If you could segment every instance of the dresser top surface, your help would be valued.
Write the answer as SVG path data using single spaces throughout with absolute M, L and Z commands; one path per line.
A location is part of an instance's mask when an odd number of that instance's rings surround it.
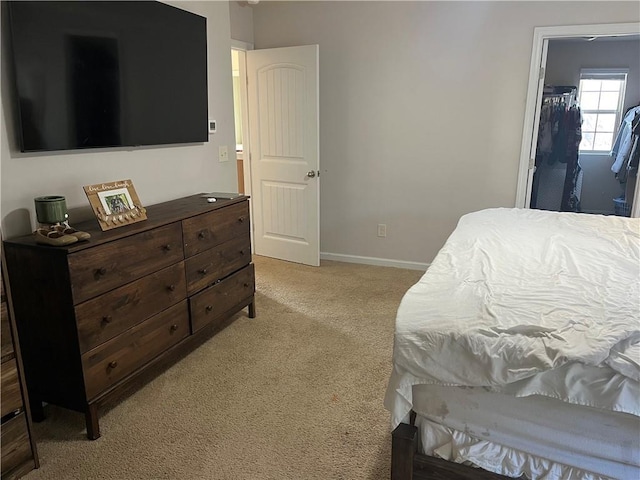
M 225 199 L 219 198 L 213 203 L 208 202 L 205 193 L 193 195 L 145 207 L 147 219 L 143 221 L 102 232 L 96 219 L 91 220 L 71 225 L 78 230 L 85 231 L 91 234 L 91 240 L 78 242 L 66 247 L 50 246 L 37 244 L 33 234 L 13 238 L 5 240 L 5 244 L 25 246 L 57 251 L 66 254 L 79 251 L 136 234 L 179 221 L 223 208 L 227 206 L 247 201 L 249 197 L 242 195 L 232 199 Z

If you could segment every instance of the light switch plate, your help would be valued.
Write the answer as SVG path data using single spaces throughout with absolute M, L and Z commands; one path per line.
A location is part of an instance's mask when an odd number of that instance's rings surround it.
M 217 129 L 217 124 L 216 120 L 208 120 L 208 130 L 210 134 L 215 133 L 216 133 Z

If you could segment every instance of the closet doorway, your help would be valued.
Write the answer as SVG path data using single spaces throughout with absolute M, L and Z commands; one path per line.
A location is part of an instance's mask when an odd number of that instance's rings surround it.
M 638 60 L 633 58 L 640 49 L 640 23 L 623 24 L 553 27 L 535 28 L 517 192 L 516 206 L 522 208 L 538 208 L 551 210 L 580 211 L 586 213 L 615 214 L 638 216 L 640 212 L 635 177 L 631 179 L 612 173 L 611 168 L 614 158 L 607 152 L 608 146 L 594 145 L 593 123 L 597 117 L 590 110 L 582 115 L 584 132 L 579 154 L 576 142 L 573 151 L 552 152 L 548 141 L 540 151 L 539 136 L 543 137 L 550 124 L 544 122 L 550 111 L 560 112 L 563 119 L 571 119 L 571 105 L 579 105 L 578 91 L 583 78 L 582 86 L 600 85 L 598 74 L 623 73 L 630 76 L 626 91 L 621 91 L 620 106 L 623 115 L 628 108 L 640 102 L 640 90 L 638 86 Z M 571 139 L 571 129 L 562 133 L 562 144 Z M 613 122 L 613 115 L 603 115 L 601 119 Z M 566 158 L 575 158 L 575 165 L 567 164 Z M 614 122 L 616 131 L 622 119 L 618 117 Z M 630 61 L 622 49 L 632 52 Z M 594 81 L 586 83 L 589 74 L 594 75 Z M 625 204 L 628 208 L 625 213 L 620 207 Z M 589 97 L 583 92 L 585 104 Z
M 252 50 L 253 46 L 242 42 L 232 41 L 231 57 L 232 61 L 232 74 L 233 94 L 234 116 L 234 124 L 236 140 L 236 151 L 238 183 L 238 192 L 248 195 L 251 195 L 251 180 L 249 164 L 248 117 L 247 94 L 246 69 L 246 51 Z

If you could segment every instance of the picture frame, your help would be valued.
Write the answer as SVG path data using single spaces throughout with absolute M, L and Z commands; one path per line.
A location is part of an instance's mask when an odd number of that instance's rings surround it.
M 142 205 L 131 180 L 127 179 L 118 181 L 85 186 L 83 188 L 88 199 L 94 214 L 102 231 L 104 231 L 142 221 L 147 219 L 146 210 Z

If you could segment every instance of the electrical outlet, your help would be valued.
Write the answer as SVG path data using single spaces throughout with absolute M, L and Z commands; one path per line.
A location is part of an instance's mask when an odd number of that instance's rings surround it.
M 380 237 L 386 237 L 387 232 L 387 228 L 386 224 L 378 224 L 377 229 L 377 236 Z
M 221 146 L 219 146 L 219 162 L 225 162 L 229 160 L 228 151 L 228 147 L 225 145 Z

